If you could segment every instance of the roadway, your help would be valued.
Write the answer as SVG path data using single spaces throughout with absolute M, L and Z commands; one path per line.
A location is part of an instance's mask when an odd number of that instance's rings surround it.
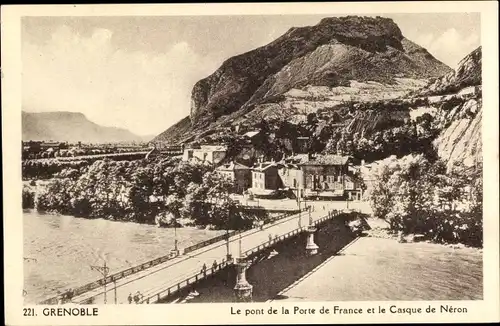
M 207 269 L 211 268 L 214 260 L 219 263 L 227 256 L 226 241 L 222 240 L 216 243 L 150 268 L 116 281 L 116 288 L 112 282 L 106 286 L 107 304 L 119 304 L 128 303 L 129 294 L 134 295 L 138 290 L 146 298 L 177 284 L 188 277 L 201 271 L 203 264 L 207 265 Z M 253 229 L 230 238 L 229 250 L 233 257 L 238 257 L 240 250 L 240 235 L 241 237 L 241 250 L 246 251 L 268 241 L 270 236 L 280 236 L 298 228 L 300 216 L 302 226 L 307 226 L 309 222 L 309 213 L 300 213 L 274 222 L 265 226 L 263 230 Z M 90 298 L 94 298 L 93 304 L 104 304 L 104 287 L 83 294 L 72 299 L 72 303 L 82 303 Z M 332 207 L 330 202 L 325 202 L 324 205 L 317 206 L 311 211 L 311 216 L 314 221 L 319 219 L 327 214 L 327 210 L 341 207 Z

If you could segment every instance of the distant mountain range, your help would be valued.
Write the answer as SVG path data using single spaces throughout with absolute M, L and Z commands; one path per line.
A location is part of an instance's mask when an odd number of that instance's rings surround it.
M 92 143 L 105 143 L 136 142 L 149 141 L 153 137 L 141 137 L 125 129 L 113 127 L 108 127 L 99 125 L 87 119 L 84 114 L 75 112 L 30 112 L 22 111 L 22 140 L 36 140 L 47 141 L 49 140 L 60 141 Z

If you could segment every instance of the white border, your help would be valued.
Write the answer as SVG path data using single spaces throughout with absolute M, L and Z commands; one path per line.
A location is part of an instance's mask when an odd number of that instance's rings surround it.
M 4 217 L 5 297 L 5 307 L 6 323 L 10 325 L 60 325 L 181 324 L 328 323 L 430 322 L 478 322 L 499 320 L 499 278 L 498 140 L 498 5 L 496 1 L 440 2 L 430 2 L 324 3 L 224 4 L 158 5 L 57 5 L 35 6 L 2 6 L 1 26 L 2 50 L 2 121 Z M 246 304 L 210 304 L 121 306 L 99 306 L 99 317 L 42 317 L 41 307 L 37 305 L 38 317 L 22 317 L 22 287 L 23 249 L 20 193 L 22 189 L 19 145 L 21 141 L 21 95 L 20 17 L 25 16 L 116 16 L 123 15 L 146 16 L 191 15 L 234 15 L 339 14 L 408 13 L 412 12 L 426 13 L 437 12 L 481 12 L 483 59 L 483 93 L 484 99 L 483 118 L 484 194 L 484 300 L 476 301 L 445 302 L 450 305 L 468 307 L 468 314 L 426 314 L 406 316 L 393 314 L 333 315 L 269 315 L 242 317 L 230 314 L 230 307 L 246 307 Z M 361 307 L 366 308 L 379 305 L 387 307 L 393 304 L 406 307 L 425 307 L 429 304 L 439 307 L 440 302 L 374 302 L 272 303 L 253 303 L 251 308 L 290 307 L 296 305 L 319 308 L 323 306 Z

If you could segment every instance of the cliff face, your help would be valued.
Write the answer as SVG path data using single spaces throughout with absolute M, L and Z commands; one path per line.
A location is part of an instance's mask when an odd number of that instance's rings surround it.
M 190 118 L 194 128 L 205 126 L 223 116 L 242 109 L 248 111 L 252 110 L 255 105 L 273 101 L 276 97 L 294 88 L 300 88 L 307 85 L 335 87 L 349 84 L 349 80 L 366 81 L 373 81 L 390 84 L 394 82 L 394 77 L 402 77 L 419 79 L 437 77 L 449 72 L 450 68 L 437 60 L 424 49 L 404 38 L 399 28 L 392 20 L 380 17 L 374 18 L 349 16 L 349 17 L 323 19 L 319 24 L 309 27 L 293 28 L 279 38 L 267 45 L 229 59 L 213 74 L 197 83 L 193 88 Z
M 481 131 L 482 119 L 482 99 L 471 99 L 463 104 L 457 106 L 447 113 L 441 113 L 440 119 L 446 126 L 434 143 L 439 156 L 447 162 L 448 168 L 452 168 L 455 162 L 460 162 L 467 166 L 473 166 L 478 162 L 482 162 L 482 135 Z
M 448 168 L 451 168 L 455 162 L 461 162 L 466 166 L 471 166 L 482 160 L 482 135 L 481 131 L 482 115 L 482 98 L 480 93 L 475 93 L 472 97 L 463 102 L 453 106 L 447 110 L 439 112 L 438 118 L 443 128 L 441 133 L 434 143 L 437 149 L 439 156 L 448 162 Z M 468 86 L 481 86 L 482 78 L 481 80 L 482 70 L 481 47 L 479 47 L 464 58 L 459 64 L 455 72 L 450 73 L 444 76 L 424 89 L 444 92 L 454 92 Z
M 469 54 L 459 62 L 457 69 L 446 74 L 430 83 L 420 92 L 423 94 L 429 95 L 438 94 L 452 93 L 469 86 L 481 85 L 482 81 L 482 71 L 481 67 L 482 63 L 482 49 L 481 46 Z

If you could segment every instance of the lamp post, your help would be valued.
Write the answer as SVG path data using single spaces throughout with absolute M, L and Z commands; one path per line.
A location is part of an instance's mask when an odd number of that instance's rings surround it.
M 103 279 L 104 295 L 104 304 L 108 303 L 107 302 L 107 298 L 106 281 L 107 276 L 109 272 L 109 268 L 106 265 L 106 261 L 104 261 L 104 265 L 103 266 L 99 266 L 91 265 L 91 270 L 95 270 L 102 274 L 103 275 Z M 115 304 L 116 302 L 116 284 L 115 282 Z
M 229 237 L 230 239 L 229 230 L 229 222 L 231 213 L 229 212 L 227 221 L 226 222 L 226 259 L 229 263 L 230 260 L 231 262 L 232 256 L 230 252 L 230 244 Z
M 300 194 L 300 190 L 301 189 L 297 188 L 297 200 L 299 212 L 298 223 L 298 227 L 301 228 L 302 226 L 302 220 L 301 207 Z
M 177 257 L 178 253 L 178 246 L 177 231 L 177 226 L 176 228 L 177 221 L 177 217 L 175 213 L 174 218 L 174 250 Z

